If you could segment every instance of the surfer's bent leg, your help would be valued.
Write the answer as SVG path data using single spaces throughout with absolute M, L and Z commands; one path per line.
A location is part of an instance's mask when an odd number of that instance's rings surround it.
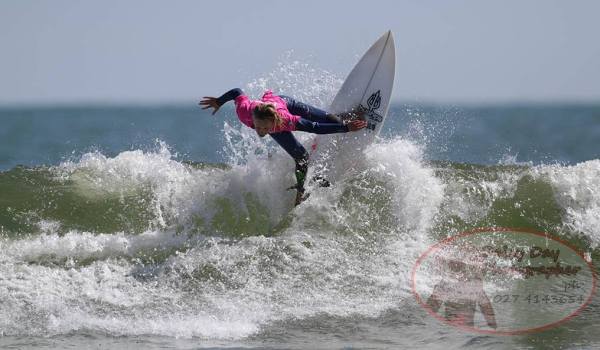
M 304 193 L 304 188 L 305 178 L 308 168 L 308 164 L 309 154 L 299 141 L 298 142 L 291 132 L 287 131 L 275 133 L 270 133 L 270 135 L 280 146 L 284 148 L 287 153 L 294 158 L 296 166 L 295 169 L 295 176 L 297 181 L 296 188 L 299 192 Z
M 308 104 L 298 101 L 291 97 L 283 95 L 279 95 L 286 103 L 288 109 L 290 113 L 294 114 L 314 122 L 325 123 L 342 123 L 342 120 L 337 115 L 330 114 L 323 110 Z

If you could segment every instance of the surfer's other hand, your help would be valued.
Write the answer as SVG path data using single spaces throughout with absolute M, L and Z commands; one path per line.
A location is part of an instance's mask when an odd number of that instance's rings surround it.
M 202 109 L 214 108 L 212 115 L 213 115 L 219 110 L 220 106 L 219 102 L 218 104 L 218 99 L 214 97 L 207 97 L 205 96 L 199 103 L 200 106 L 202 106 Z
M 347 123 L 348 131 L 356 131 L 364 128 L 367 126 L 367 122 L 363 120 L 353 120 Z

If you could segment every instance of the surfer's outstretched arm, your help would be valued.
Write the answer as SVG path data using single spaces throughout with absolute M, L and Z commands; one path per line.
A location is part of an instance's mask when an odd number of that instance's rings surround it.
M 244 95 L 243 91 L 239 88 L 235 88 L 228 91 L 222 95 L 218 98 L 217 97 L 217 102 L 221 105 L 222 105 L 229 101 L 233 100 L 239 96 Z
M 212 113 L 214 115 L 219 109 L 222 105 L 242 95 L 243 95 L 243 91 L 239 88 L 235 88 L 228 91 L 224 94 L 219 97 L 210 97 L 206 96 L 200 101 L 199 105 L 204 109 L 212 108 L 214 109 Z
M 301 118 L 296 125 L 296 130 L 299 131 L 308 132 L 318 134 L 322 134 L 343 133 L 347 132 L 356 131 L 365 128 L 367 124 L 366 121 L 358 120 L 353 120 L 348 122 L 338 123 L 325 123 L 313 122 L 303 118 Z
M 360 108 L 350 112 L 339 114 L 332 114 L 321 109 L 297 100 L 289 96 L 279 95 L 285 102 L 290 113 L 302 117 L 295 125 L 296 130 L 318 134 L 323 134 L 340 133 L 359 130 L 366 127 L 366 122 L 358 121 L 365 111 Z
M 289 96 L 283 95 L 279 95 L 286 103 L 288 110 L 293 114 L 309 120 L 313 122 L 326 123 L 334 123 L 341 124 L 345 121 L 348 121 L 356 119 L 364 119 L 364 115 L 366 111 L 360 104 L 358 107 L 350 111 L 342 113 L 333 114 L 314 106 L 297 100 Z
M 367 111 L 362 105 L 358 105 L 358 106 L 351 110 L 346 112 L 334 114 L 328 114 L 328 116 L 330 116 L 339 120 L 344 121 L 350 121 L 358 119 L 359 120 L 365 120 L 365 115 Z

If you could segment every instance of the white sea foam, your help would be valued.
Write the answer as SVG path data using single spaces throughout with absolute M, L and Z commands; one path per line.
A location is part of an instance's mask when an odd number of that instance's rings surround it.
M 555 197 L 558 203 L 564 211 L 566 217 L 563 218 L 563 224 L 572 231 L 580 233 L 591 239 L 593 247 L 597 247 L 600 243 L 600 160 L 591 160 L 571 166 L 552 165 L 546 166 L 539 166 L 532 170 L 532 174 L 540 178 L 549 180 L 554 188 Z
M 81 331 L 99 332 L 114 335 L 151 335 L 211 339 L 243 339 L 276 322 L 327 314 L 338 317 L 375 316 L 412 297 L 408 288 L 412 264 L 431 242 L 427 234 L 435 223 L 440 207 L 453 189 L 426 164 L 422 147 L 400 138 L 375 143 L 366 150 L 364 167 L 347 179 L 342 179 L 331 188 L 313 189 L 313 196 L 293 211 L 291 224 L 272 238 L 259 235 L 242 238 L 177 231 L 167 225 L 138 234 L 123 232 L 98 234 L 73 230 L 59 235 L 60 223 L 46 221 L 42 235 L 1 241 L 0 292 L 5 311 L 0 326 L 4 335 L 50 335 Z M 230 201 L 239 214 L 250 209 L 244 191 L 248 192 L 275 217 L 282 217 L 291 209 L 291 196 L 278 198 L 273 188 L 285 185 L 292 163 L 281 151 L 269 157 L 254 152 L 243 157 L 256 157 L 250 162 L 232 162 L 228 168 L 198 168 L 178 163 L 164 147 L 154 152 L 124 152 L 112 158 L 96 153 L 85 155 L 80 162 L 65 163 L 58 173 L 76 184 L 78 190 L 130 191 L 130 187 L 148 187 L 163 215 L 180 219 L 219 214 L 209 199 L 222 198 Z M 515 184 L 524 173 L 549 180 L 556 190 L 557 200 L 566 211 L 569 225 L 595 240 L 593 215 L 598 209 L 598 161 L 591 161 L 570 167 L 546 166 L 512 172 L 480 184 L 483 201 L 490 201 L 513 195 Z M 391 217 L 389 221 L 375 215 L 374 223 L 353 226 L 347 223 L 365 221 L 362 215 L 377 212 Z M 357 197 L 364 195 L 386 202 L 382 207 L 373 206 Z M 351 197 L 358 207 L 343 202 Z M 246 232 L 252 232 L 253 227 L 245 226 Z M 79 183 L 83 172 L 86 180 Z
M 392 199 L 390 212 L 395 226 L 383 225 L 387 232 L 361 232 L 362 227 L 343 226 L 336 218 L 347 217 L 350 207 L 338 204 L 346 189 L 362 185 L 343 180 L 331 188 L 316 190 L 311 198 L 291 214 L 294 218 L 286 230 L 273 237 L 257 236 L 234 238 L 178 232 L 167 225 L 174 217 L 180 224 L 198 215 L 211 219 L 210 215 L 220 215 L 210 200 L 227 199 L 237 211 L 232 214 L 251 215 L 246 192 L 265 207 L 272 221 L 282 217 L 292 209 L 293 194 L 280 195 L 288 183 L 293 163 L 281 152 L 268 157 L 251 153 L 252 162 L 232 162 L 227 169 L 197 168 L 176 162 L 164 144 L 156 152 L 128 151 L 111 158 L 98 153 L 85 154 L 81 160 L 62 164 L 57 173 L 91 198 L 102 191 L 119 195 L 135 188 L 145 188 L 153 194 L 153 206 L 164 220 L 142 234 L 81 232 L 74 230 L 59 235 L 57 223 L 45 223 L 43 235 L 2 241 L 0 296 L 11 309 L 0 325 L 4 334 L 23 335 L 48 335 L 82 331 L 104 332 L 113 335 L 135 335 L 146 334 L 213 339 L 241 339 L 276 321 L 308 317 L 325 313 L 336 316 L 364 315 L 374 316 L 411 296 L 408 290 L 410 263 L 427 242 L 423 234 L 431 226 L 445 187 L 422 162 L 422 150 L 409 142 L 398 139 L 374 145 L 368 149 L 363 173 L 381 180 Z

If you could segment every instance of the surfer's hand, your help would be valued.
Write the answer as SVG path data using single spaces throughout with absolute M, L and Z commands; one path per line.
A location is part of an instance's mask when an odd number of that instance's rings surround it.
M 207 97 L 205 96 L 199 103 L 200 106 L 203 106 L 202 109 L 214 108 L 212 115 L 213 115 L 219 110 L 220 106 L 218 102 L 218 99 L 214 97 Z
M 365 120 L 365 115 L 367 111 L 367 109 L 360 104 L 351 111 L 352 119 Z
M 352 120 L 346 124 L 348 128 L 348 131 L 353 132 L 351 131 L 356 131 L 364 128 L 367 126 L 367 122 L 363 120 Z

